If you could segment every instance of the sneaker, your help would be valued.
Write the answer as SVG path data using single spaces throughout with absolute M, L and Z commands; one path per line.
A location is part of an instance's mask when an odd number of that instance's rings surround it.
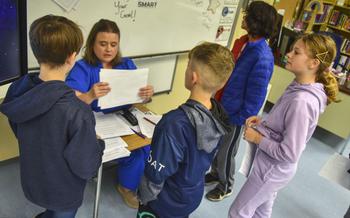
M 212 173 L 209 173 L 205 175 L 205 185 L 210 185 L 216 183 L 220 182 L 219 181 L 219 179 L 211 174 Z
M 127 206 L 134 209 L 138 209 L 139 205 L 139 202 L 135 192 L 132 191 L 118 184 L 117 186 L 117 190 L 120 194 Z
M 215 202 L 216 202 L 220 201 L 229 196 L 232 194 L 232 190 L 229 189 L 227 192 L 224 192 L 218 188 L 214 188 L 214 189 L 208 192 L 205 196 L 208 200 Z

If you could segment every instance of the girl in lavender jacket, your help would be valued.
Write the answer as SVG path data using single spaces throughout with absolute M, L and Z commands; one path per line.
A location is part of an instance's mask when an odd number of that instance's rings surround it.
M 246 122 L 246 128 L 244 133 L 244 137 L 247 141 L 257 145 L 257 151 L 255 156 L 251 173 L 235 200 L 231 206 L 229 213 L 229 218 L 267 217 L 271 216 L 273 203 L 278 191 L 282 188 L 286 186 L 295 174 L 300 156 L 316 128 L 319 116 L 324 110 L 327 105 L 332 102 L 337 102 L 336 96 L 338 92 L 338 88 L 336 80 L 330 71 L 330 66 L 336 54 L 336 49 L 334 41 L 328 36 L 316 34 L 310 34 L 303 36 L 296 41 L 291 52 L 287 53 L 288 60 L 286 68 L 295 75 L 295 80 L 289 85 L 284 93 L 274 106 L 268 116 L 261 120 L 255 116 L 249 118 Z

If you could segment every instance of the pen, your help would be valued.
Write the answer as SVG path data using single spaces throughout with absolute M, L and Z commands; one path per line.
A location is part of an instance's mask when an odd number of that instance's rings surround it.
M 156 123 L 152 122 L 152 121 L 145 117 L 143 117 L 143 119 L 149 122 L 154 125 L 156 125 Z
M 130 128 L 135 134 L 144 139 L 147 137 L 145 136 L 141 133 L 134 130 L 135 129 Z

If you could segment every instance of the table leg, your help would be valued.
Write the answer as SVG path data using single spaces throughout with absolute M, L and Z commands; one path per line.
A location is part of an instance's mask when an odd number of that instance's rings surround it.
M 94 205 L 93 218 L 98 218 L 99 201 L 100 195 L 101 187 L 102 171 L 103 165 L 101 162 L 101 165 L 98 170 L 97 180 L 95 196 L 95 201 Z

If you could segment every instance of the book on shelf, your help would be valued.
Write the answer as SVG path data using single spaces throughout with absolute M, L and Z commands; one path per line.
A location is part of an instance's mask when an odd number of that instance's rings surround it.
M 317 14 L 316 16 L 315 23 L 324 23 L 327 19 L 327 18 L 331 11 L 333 7 L 333 5 L 324 5 L 324 7 L 323 14 Z
M 349 71 L 350 69 L 350 57 L 346 55 L 341 55 L 338 63 L 335 69 L 340 72 L 342 72 Z
M 344 20 L 344 23 L 342 27 L 344 29 L 348 31 L 350 31 L 350 18 L 349 16 L 345 22 Z
M 342 28 L 344 23 L 347 21 L 348 17 L 347 15 L 343 14 L 341 14 L 339 19 L 338 20 L 337 24 L 335 25 L 339 28 Z
M 344 39 L 342 45 L 341 44 L 341 49 L 340 49 L 342 53 L 349 54 L 350 54 L 350 40 L 348 39 Z
M 339 61 L 339 65 L 345 66 L 344 65 L 346 64 L 348 57 L 345 55 L 341 55 Z
M 331 25 L 336 26 L 337 23 L 341 13 L 339 12 L 341 11 L 333 10 L 331 15 L 329 19 L 329 22 L 327 22 Z
M 312 14 L 312 12 L 308 11 L 304 11 L 302 18 L 302 21 L 306 22 L 310 21 Z
M 340 29 L 344 29 L 345 30 L 350 31 L 350 17 L 346 14 L 336 10 L 333 10 L 333 11 L 329 19 L 328 24 L 338 28 Z

